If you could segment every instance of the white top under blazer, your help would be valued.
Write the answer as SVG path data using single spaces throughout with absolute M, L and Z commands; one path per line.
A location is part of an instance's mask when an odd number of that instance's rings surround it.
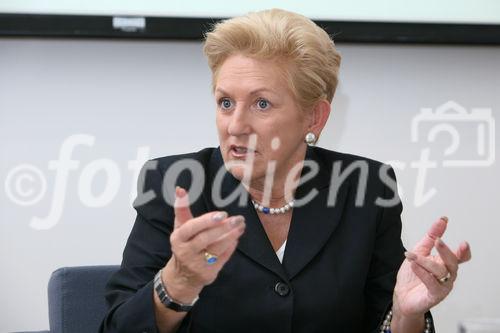
M 285 250 L 285 248 L 287 240 L 285 240 L 281 247 L 276 251 L 276 255 L 277 255 L 280 262 L 281 263 L 282 263 L 283 257 Z

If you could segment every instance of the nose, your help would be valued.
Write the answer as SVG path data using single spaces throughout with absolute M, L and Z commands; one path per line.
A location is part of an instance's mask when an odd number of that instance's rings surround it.
M 251 133 L 251 126 L 249 117 L 249 113 L 245 106 L 241 105 L 242 106 L 237 106 L 234 110 L 230 115 L 229 123 L 227 129 L 229 135 L 236 136 L 247 135 Z

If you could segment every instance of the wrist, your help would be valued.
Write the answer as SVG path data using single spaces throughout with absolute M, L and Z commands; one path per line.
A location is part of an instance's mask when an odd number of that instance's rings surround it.
M 190 283 L 179 274 L 175 272 L 173 263 L 171 259 L 163 269 L 161 276 L 162 281 L 169 296 L 174 300 L 180 303 L 190 304 L 194 300 L 197 298 L 204 286 L 199 287 L 191 285 Z
M 425 314 L 412 314 L 408 315 L 402 313 L 396 309 L 391 310 L 390 327 L 390 331 L 396 333 L 402 332 L 409 333 L 418 333 L 427 332 L 430 327 L 430 323 L 426 322 Z
M 425 327 L 425 314 L 419 315 L 413 315 L 409 316 L 403 315 L 393 312 L 393 315 L 391 324 L 391 328 L 393 332 L 409 332 L 413 331 L 418 332 L 423 332 Z
M 403 311 L 398 307 L 397 303 L 393 303 L 392 309 L 393 319 L 400 320 L 413 321 L 423 319 L 425 316 L 425 312 L 408 313 Z

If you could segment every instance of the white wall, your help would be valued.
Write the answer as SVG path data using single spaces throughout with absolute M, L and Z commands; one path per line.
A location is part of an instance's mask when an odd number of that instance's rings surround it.
M 200 42 L 88 40 L 10 38 L 0 40 L 0 177 L 2 184 L 0 195 L 0 331 L 31 330 L 48 328 L 46 287 L 51 272 L 61 266 L 104 264 L 118 264 L 135 216 L 129 200 L 135 184 L 134 171 L 129 169 L 128 161 L 193 150 L 217 144 L 214 122 L 214 104 L 210 92 L 210 74 L 202 55 Z M 403 216 L 405 244 L 410 247 L 422 236 L 429 225 L 442 214 L 451 217 L 445 240 L 454 247 L 463 239 L 469 240 L 473 249 L 473 261 L 463 266 L 455 290 L 434 312 L 439 332 L 455 332 L 460 319 L 478 317 L 500 317 L 500 287 L 496 282 L 500 273 L 500 237 L 499 172 L 498 163 L 484 167 L 442 167 L 442 161 L 454 158 L 442 155 L 451 139 L 443 134 L 433 143 L 411 142 L 410 129 L 412 119 L 424 107 L 435 108 L 452 99 L 468 110 L 476 107 L 491 108 L 495 118 L 500 115 L 500 47 L 377 45 L 355 45 L 341 44 L 337 46 L 343 55 L 340 86 L 333 105 L 333 113 L 319 146 L 367 156 L 384 161 L 399 160 L 398 179 L 403 191 L 404 211 Z M 118 191 L 104 207 L 87 207 L 80 191 L 79 178 L 96 159 L 110 159 L 117 167 L 121 178 Z M 7 176 L 20 164 L 32 165 L 42 172 L 46 180 L 46 192 L 37 203 L 23 206 L 13 201 L 13 187 L 7 184 Z M 49 161 L 58 159 L 63 143 L 74 134 L 85 134 L 95 138 L 93 145 L 78 145 L 71 156 L 80 163 L 76 169 L 69 172 L 67 189 L 55 195 L 56 172 L 49 168 Z M 420 159 L 421 150 L 431 147 L 430 159 L 439 163 L 426 174 L 425 192 L 434 186 L 436 194 L 424 204 L 416 204 L 417 169 L 410 164 Z M 462 122 L 455 125 L 461 136 L 458 154 L 467 160 L 475 159 L 476 122 Z M 47 230 L 36 230 L 29 225 L 34 217 L 45 219 L 51 210 L 53 201 L 63 209 L 54 226 Z M 108 185 L 106 176 L 101 172 L 92 180 L 92 194 L 99 195 Z M 40 190 L 40 183 L 24 179 L 22 189 L 33 188 L 34 193 L 24 193 L 23 203 Z M 149 147 L 151 151 L 138 158 L 140 148 Z
M 403 2 L 396 0 L 386 0 L 375 2 L 368 0 L 358 0 L 350 2 L 339 0 L 311 0 L 307 1 L 295 0 L 282 1 L 278 0 L 254 1 L 237 1 L 215 0 L 208 2 L 200 1 L 186 2 L 182 0 L 176 0 L 164 1 L 160 0 L 138 1 L 110 0 L 104 2 L 97 0 L 88 0 L 84 2 L 74 2 L 53 0 L 48 2 L 42 2 L 38 0 L 25 0 L 21 2 L 16 0 L 3 0 L 0 4 L 0 13 L 20 13 L 78 15 L 112 15 L 187 17 L 230 17 L 243 15 L 249 12 L 262 10 L 263 5 L 267 8 L 284 7 L 288 10 L 302 14 L 310 18 L 337 21 L 361 21 L 457 23 L 494 24 L 500 23 L 499 11 L 500 5 L 497 0 L 476 0 L 472 2 L 468 0 L 442 0 L 438 2 L 431 0 L 422 0 L 418 2 Z

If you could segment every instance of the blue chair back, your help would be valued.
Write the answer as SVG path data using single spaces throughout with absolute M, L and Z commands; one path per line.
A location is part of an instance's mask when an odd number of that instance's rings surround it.
M 104 289 L 107 282 L 111 275 L 119 269 L 120 265 L 103 265 L 99 266 L 89 266 L 67 267 L 60 268 L 53 272 L 49 281 L 48 288 L 49 315 L 50 333 L 80 333 L 97 332 L 100 324 L 107 311 L 107 305 L 104 296 Z

